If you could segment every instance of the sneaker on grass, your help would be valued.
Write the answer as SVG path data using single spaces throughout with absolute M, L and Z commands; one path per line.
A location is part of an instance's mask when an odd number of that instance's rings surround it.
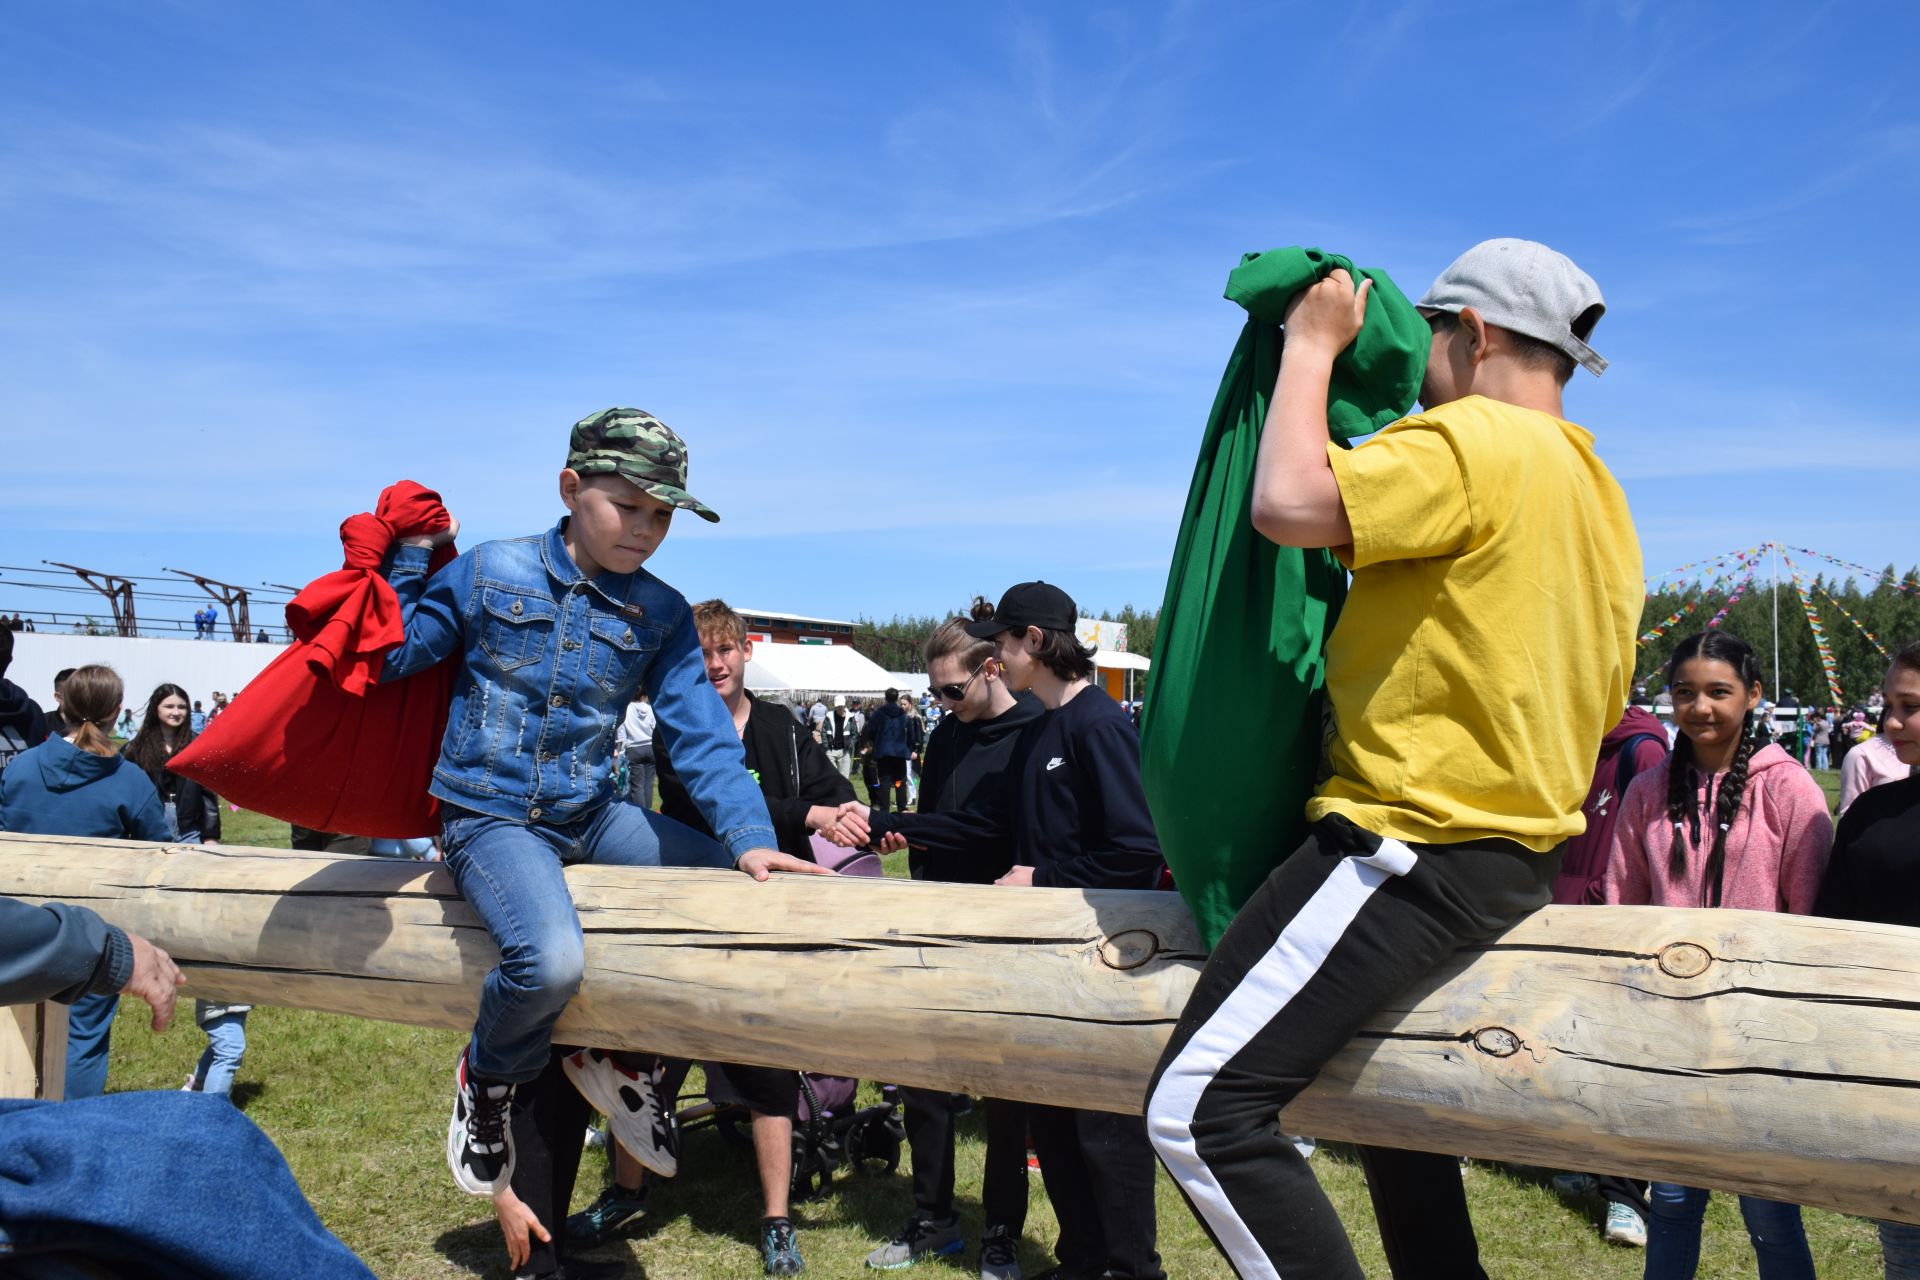
M 647 1209 L 646 1191 L 630 1192 L 611 1184 L 586 1208 L 566 1219 L 566 1236 L 569 1242 L 585 1245 L 597 1245 L 613 1237 L 645 1216 Z
M 581 1049 L 563 1058 L 563 1071 L 585 1099 L 608 1118 L 609 1136 L 620 1143 L 641 1165 L 663 1177 L 674 1177 L 677 1171 L 677 1139 L 672 1118 L 660 1096 L 659 1085 L 664 1073 L 664 1063 L 657 1061 L 650 1071 L 643 1074 L 622 1065 L 601 1049 Z
M 1632 1206 L 1620 1201 L 1609 1201 L 1603 1236 L 1607 1242 L 1633 1247 L 1644 1248 L 1647 1244 L 1647 1233 L 1644 1219 L 1641 1213 Z
M 468 1050 L 463 1049 L 456 1071 L 456 1094 L 447 1136 L 447 1161 L 457 1185 L 469 1194 L 491 1196 L 508 1187 L 515 1163 L 509 1116 L 515 1086 L 509 1082 L 485 1080 L 471 1073 Z
M 964 1249 L 964 1240 L 954 1217 L 938 1221 L 916 1215 L 909 1219 L 898 1235 L 888 1243 L 870 1252 L 866 1259 L 867 1267 L 877 1270 L 894 1270 L 903 1269 L 928 1256 L 940 1257 L 956 1255 Z
M 986 1232 L 982 1241 L 979 1273 L 981 1280 L 1022 1280 L 1022 1272 L 1017 1259 L 1017 1240 L 1005 1226 L 992 1226 Z
M 788 1218 L 763 1219 L 762 1246 L 764 1273 L 773 1276 L 787 1276 L 800 1274 L 806 1270 L 806 1265 L 799 1251 L 795 1229 Z

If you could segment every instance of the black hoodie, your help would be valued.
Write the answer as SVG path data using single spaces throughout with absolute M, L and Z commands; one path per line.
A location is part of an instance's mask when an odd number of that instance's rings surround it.
M 1002 805 L 1022 733 L 1045 713 L 1044 705 L 1029 691 L 1017 693 L 1014 705 L 997 717 L 968 724 L 952 714 L 943 716 L 927 742 L 918 811 L 926 814 L 966 809 L 978 793 L 996 792 Z M 909 852 L 910 867 L 914 878 L 959 883 L 989 884 L 1012 868 L 1014 857 L 1011 840 L 986 841 L 970 852 L 914 848 Z
M 0 776 L 13 757 L 45 740 L 48 734 L 48 727 L 42 710 L 19 685 L 0 677 Z

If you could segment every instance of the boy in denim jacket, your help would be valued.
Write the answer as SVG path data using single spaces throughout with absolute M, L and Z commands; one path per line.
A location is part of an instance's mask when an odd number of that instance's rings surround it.
M 569 514 L 545 534 L 481 544 L 427 577 L 431 548 L 456 536 L 459 522 L 437 536 L 405 540 L 394 552 L 388 575 L 403 608 L 407 640 L 386 656 L 383 679 L 399 679 L 458 654 L 460 670 L 431 791 L 441 802 L 446 865 L 502 953 L 483 986 L 474 1035 L 459 1061 L 446 1153 L 457 1185 L 475 1195 L 494 1195 L 509 1186 L 514 1160 L 508 1114 L 515 1087 L 539 1076 L 549 1060 L 551 1029 L 583 978 L 583 933 L 562 873 L 567 863 L 736 867 L 762 881 L 774 870 L 819 873 L 816 866 L 779 852 L 762 793 L 748 772 L 731 718 L 706 677 L 689 605 L 681 594 L 642 569 L 682 509 L 716 522 L 719 516 L 686 492 L 687 450 L 680 437 L 648 413 L 615 407 L 576 423 L 558 493 Z M 717 841 L 614 795 L 611 746 L 625 708 L 644 687 L 658 712 L 658 740 L 670 752 Z M 655 1149 L 658 1099 L 612 1116 L 617 1136 L 638 1154 Z M 586 1095 L 645 1092 L 645 1080 L 624 1080 Z M 604 1056 L 594 1055 L 594 1070 L 619 1070 Z

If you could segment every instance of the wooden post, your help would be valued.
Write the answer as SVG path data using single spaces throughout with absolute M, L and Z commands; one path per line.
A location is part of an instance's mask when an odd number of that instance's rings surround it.
M 64 1097 L 68 1007 L 50 1002 L 29 1005 L 0 1007 L 0 1098 L 24 1098 L 57 1101 Z
M 1709 1186 L 1876 1217 L 1920 1221 L 1920 930 L 1739 911 L 1553 907 L 1456 958 L 1388 1004 L 1283 1116 L 1289 1132 Z M 734 873 L 578 866 L 567 872 L 586 936 L 587 982 L 560 1022 L 558 1039 L 789 1067 L 1074 1106 L 1138 1111 L 1148 1077 L 1202 963 L 1194 927 L 1176 895 L 781 877 L 760 885 Z M 480 980 L 497 953 L 441 867 L 311 854 L 0 836 L 0 895 L 81 902 L 167 948 L 189 973 L 189 994 L 455 1028 L 470 1026 Z

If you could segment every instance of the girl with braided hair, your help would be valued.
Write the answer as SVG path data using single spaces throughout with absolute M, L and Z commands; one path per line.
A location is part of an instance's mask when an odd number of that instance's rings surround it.
M 1755 740 L 1754 712 L 1763 695 L 1752 647 L 1726 631 L 1706 631 L 1681 641 L 1666 672 L 1679 734 L 1669 760 L 1635 778 L 1624 796 L 1601 889 L 1605 903 L 1727 908 L 1807 914 L 1812 911 L 1834 838 L 1825 795 L 1809 773 L 1782 748 Z M 1651 1190 L 1645 1280 L 1690 1280 L 1697 1266 L 1707 1190 L 1654 1181 Z M 1797 1206 L 1742 1195 L 1739 1200 L 1763 1280 L 1813 1280 L 1814 1270 Z

